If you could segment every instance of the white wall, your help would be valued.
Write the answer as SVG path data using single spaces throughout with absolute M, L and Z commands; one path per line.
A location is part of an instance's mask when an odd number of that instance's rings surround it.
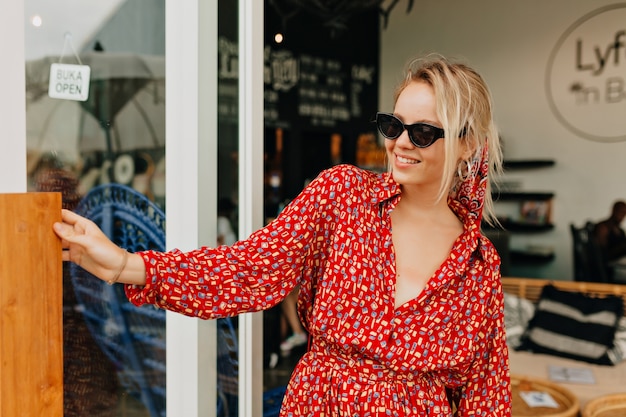
M 3 82 L 2 94 L 0 96 L 0 125 L 2 129 L 0 136 L 0 146 L 2 150 L 0 154 L 0 193 L 17 193 L 26 191 L 26 149 L 25 122 L 24 57 L 24 20 L 23 22 L 24 8 L 23 0 L 11 2 L 11 8 L 2 3 L 0 17 L 0 50 L 2 54 L 2 65 L 0 65 L 0 78 Z
M 484 76 L 491 88 L 495 104 L 496 119 L 504 142 L 505 159 L 555 159 L 555 167 L 509 174 L 509 178 L 522 179 L 524 189 L 535 191 L 555 191 L 553 218 L 556 227 L 553 231 L 513 236 L 512 246 L 524 246 L 528 244 L 554 245 L 557 259 L 541 267 L 514 267 L 510 274 L 570 280 L 573 275 L 569 224 L 599 219 L 608 215 L 613 201 L 618 198 L 626 199 L 626 142 L 610 143 L 595 142 L 575 135 L 560 124 L 550 109 L 544 85 L 544 77 L 550 54 L 560 36 L 577 20 L 594 10 L 618 2 L 597 0 L 526 0 L 522 1 L 484 0 L 419 0 L 410 13 L 406 14 L 406 3 L 401 1 L 392 12 L 387 28 L 381 31 L 381 110 L 391 110 L 393 89 L 406 60 L 418 53 L 436 52 L 465 59 Z M 626 53 L 621 48 L 622 74 L 626 65 Z M 626 126 L 626 117 L 613 121 Z M 589 114 L 590 118 L 601 116 Z M 621 29 L 626 29 L 626 21 Z

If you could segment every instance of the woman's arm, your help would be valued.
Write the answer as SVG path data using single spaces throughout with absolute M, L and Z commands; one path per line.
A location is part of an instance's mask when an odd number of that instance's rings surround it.
M 270 224 L 231 246 L 222 246 L 215 248 L 204 247 L 186 253 L 176 250 L 167 253 L 141 252 L 146 269 L 146 286 L 126 286 L 126 294 L 135 305 L 151 304 L 187 315 L 203 318 L 215 318 L 271 308 L 284 299 L 302 280 L 313 281 L 319 268 L 319 261 L 326 251 L 332 226 L 336 219 L 335 199 L 341 196 L 335 192 L 335 183 L 345 175 L 338 167 L 325 172 L 309 184 Z M 304 287 L 311 287 L 308 282 Z

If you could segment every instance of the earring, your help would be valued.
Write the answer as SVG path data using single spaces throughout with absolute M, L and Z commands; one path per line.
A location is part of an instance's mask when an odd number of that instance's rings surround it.
M 457 171 L 458 176 L 461 182 L 462 182 L 471 177 L 472 175 L 472 164 L 471 162 L 467 160 L 463 160 L 458 166 Z M 464 161 L 465 167 L 462 166 Z
M 466 178 L 469 178 L 473 176 L 473 164 L 471 161 L 467 160 L 465 161 L 467 168 Z

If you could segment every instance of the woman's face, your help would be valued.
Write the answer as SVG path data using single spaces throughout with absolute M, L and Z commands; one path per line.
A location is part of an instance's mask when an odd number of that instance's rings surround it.
M 444 157 L 444 138 L 438 140 L 428 147 L 424 148 L 418 148 L 411 143 L 406 129 L 396 140 L 385 139 L 385 146 L 388 159 L 390 163 L 395 181 L 404 186 L 434 187 L 434 192 L 438 192 L 443 171 Z M 422 81 L 413 81 L 400 94 L 395 104 L 394 113 L 404 124 L 427 123 L 441 128 L 442 126 L 436 114 L 436 103 L 432 86 Z

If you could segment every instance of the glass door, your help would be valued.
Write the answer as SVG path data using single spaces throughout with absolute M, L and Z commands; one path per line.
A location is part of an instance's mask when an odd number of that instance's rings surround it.
M 148 4 L 135 0 L 110 0 L 83 7 L 71 2 L 51 6 L 41 0 L 25 0 L 26 73 L 28 190 L 61 191 L 65 206 L 86 215 L 109 216 L 115 221 L 99 224 L 115 242 L 132 250 L 188 250 L 204 245 L 212 246 L 244 237 L 263 225 L 263 161 L 262 59 L 263 2 L 226 0 L 190 4 L 163 0 Z M 234 319 L 202 321 L 148 307 L 137 314 L 124 298 L 123 287 L 87 287 L 98 282 L 65 265 L 64 318 L 66 348 L 65 415 L 158 416 L 262 415 L 264 407 L 262 369 L 254 364 L 262 361 L 262 314 L 246 314 Z M 119 224 L 119 219 L 139 205 L 149 211 L 148 224 Z M 138 235 L 145 244 L 129 247 Z M 97 204 L 115 200 L 106 210 Z M 125 204 L 118 208 L 120 195 Z
M 152 2 L 148 8 L 139 1 L 107 0 L 85 4 L 61 1 L 24 0 L 25 44 L 27 191 L 53 191 L 62 193 L 63 206 L 95 220 L 112 240 L 132 252 L 149 249 L 165 250 L 165 0 Z M 64 416 L 164 416 L 166 405 L 166 313 L 150 307 L 136 308 L 125 299 L 122 286 L 110 286 L 90 276 L 74 265 L 66 263 L 63 273 Z

